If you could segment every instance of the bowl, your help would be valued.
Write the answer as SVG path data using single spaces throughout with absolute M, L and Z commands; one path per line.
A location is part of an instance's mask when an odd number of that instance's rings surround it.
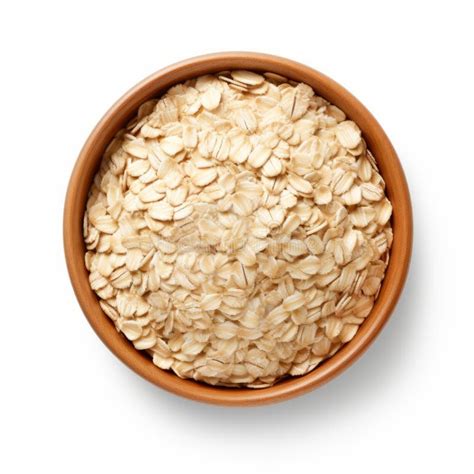
M 285 400 L 307 392 L 329 381 L 349 366 L 364 352 L 386 323 L 398 300 L 406 278 L 411 254 L 412 240 L 412 214 L 409 192 L 403 171 L 395 151 L 384 131 L 368 110 L 349 92 L 330 78 L 315 70 L 291 60 L 265 54 L 242 52 L 230 52 L 202 56 L 186 60 L 156 72 L 135 86 L 114 104 L 95 127 L 81 150 L 70 179 L 64 209 L 64 246 L 68 270 L 75 293 L 86 318 L 106 346 L 124 363 L 142 377 L 154 384 L 175 394 L 199 401 L 228 406 L 265 404 Z M 130 342 L 116 330 L 112 321 L 103 313 L 97 297 L 90 287 L 84 261 L 85 247 L 82 232 L 82 224 L 88 192 L 106 147 L 115 135 L 134 115 L 142 103 L 165 92 L 171 86 L 197 76 L 229 69 L 242 69 L 273 72 L 310 85 L 320 95 L 343 110 L 349 118 L 358 124 L 369 147 L 376 159 L 386 184 L 386 192 L 393 205 L 392 223 L 393 241 L 390 260 L 378 298 L 371 312 L 359 329 L 354 338 L 330 358 L 306 375 L 284 379 L 269 388 L 258 389 L 217 387 L 181 378 L 154 365 L 146 353 L 136 350 Z

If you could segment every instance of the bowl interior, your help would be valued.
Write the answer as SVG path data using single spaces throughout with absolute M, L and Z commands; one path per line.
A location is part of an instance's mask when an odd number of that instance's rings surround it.
M 90 135 L 79 156 L 72 174 L 66 199 L 64 215 L 64 246 L 69 273 L 78 300 L 88 320 L 103 342 L 126 364 L 143 377 L 159 386 L 182 396 L 201 401 L 226 405 L 252 405 L 280 401 L 308 391 L 326 382 L 338 374 L 361 355 L 386 322 L 397 301 L 405 281 L 411 253 L 412 235 L 412 220 L 410 198 L 404 174 L 396 154 L 388 138 L 376 120 L 360 102 L 341 86 L 326 76 L 301 64 L 282 58 L 254 53 L 221 53 L 187 60 L 157 72 L 143 81 L 124 95 L 104 116 Z M 89 189 L 106 147 L 115 135 L 134 115 L 141 104 L 149 99 L 160 95 L 173 85 L 197 76 L 231 69 L 245 69 L 274 72 L 309 85 L 320 95 L 344 111 L 349 118 L 358 124 L 369 147 L 374 155 L 387 186 L 387 194 L 393 205 L 392 227 L 394 236 L 390 260 L 379 296 L 370 314 L 357 332 L 356 336 L 333 356 L 306 375 L 284 379 L 271 387 L 262 389 L 230 388 L 215 387 L 189 380 L 184 380 L 169 372 L 157 368 L 145 353 L 137 350 L 116 330 L 113 323 L 101 310 L 97 297 L 90 287 L 84 261 L 85 246 L 82 235 L 82 221 Z

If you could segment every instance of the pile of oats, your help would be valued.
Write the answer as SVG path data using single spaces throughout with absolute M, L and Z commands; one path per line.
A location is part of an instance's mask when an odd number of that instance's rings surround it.
M 303 83 L 296 83 L 273 73 L 259 74 L 247 71 L 233 71 L 200 77 L 171 88 L 162 98 L 142 104 L 135 119 L 110 143 L 91 190 L 84 219 L 84 233 L 87 250 L 85 258 L 92 289 L 97 293 L 102 309 L 137 349 L 148 351 L 157 367 L 173 370 L 179 377 L 192 378 L 215 385 L 267 387 L 284 376 L 306 374 L 352 339 L 372 308 L 386 270 L 392 238 L 390 219 L 392 207 L 384 192 L 385 184 L 356 124 Z

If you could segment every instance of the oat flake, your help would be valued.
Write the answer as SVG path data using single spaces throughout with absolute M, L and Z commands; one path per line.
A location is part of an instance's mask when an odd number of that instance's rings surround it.
M 317 95 L 308 85 L 296 83 L 276 74 L 237 70 L 189 80 L 141 106 L 136 117 L 125 130 L 119 132 L 106 152 L 91 189 L 84 219 L 85 260 L 91 287 L 99 297 L 102 309 L 137 350 L 147 351 L 155 364 L 163 370 L 172 370 L 179 376 L 218 385 L 260 388 L 272 385 L 282 377 L 306 374 L 352 339 L 372 308 L 384 278 L 392 239 L 390 221 L 392 206 L 385 193 L 385 185 L 357 124 L 347 119 L 344 112 Z

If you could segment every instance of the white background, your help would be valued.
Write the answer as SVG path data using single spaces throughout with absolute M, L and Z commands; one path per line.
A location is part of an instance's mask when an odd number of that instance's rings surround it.
M 168 472 L 176 473 L 299 472 L 337 472 L 392 473 L 441 470 L 472 473 L 473 375 L 473 197 L 474 93 L 472 16 L 466 2 L 417 2 L 255 1 L 220 2 L 196 1 L 63 2 L 2 2 L 0 10 L 1 249 L 1 307 L 0 470 L 5 473 Z M 252 50 L 286 56 L 321 70 L 348 88 L 374 113 L 392 140 L 404 166 L 412 194 L 416 235 L 411 271 L 403 297 L 385 330 L 361 360 L 330 384 L 303 397 L 277 405 L 250 409 L 217 408 L 181 399 L 147 383 L 119 362 L 97 338 L 81 313 L 68 280 L 62 250 L 62 208 L 68 179 L 80 147 L 104 111 L 131 86 L 159 68 L 194 55 L 227 50 Z

